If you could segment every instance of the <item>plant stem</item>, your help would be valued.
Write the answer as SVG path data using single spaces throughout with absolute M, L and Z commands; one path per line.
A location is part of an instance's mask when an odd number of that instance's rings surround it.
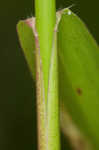
M 59 121 L 59 108 L 58 89 L 58 72 L 57 63 L 58 65 L 57 58 L 57 33 L 54 32 L 56 21 L 56 13 L 55 0 L 36 0 L 35 3 L 36 23 L 36 28 L 38 36 L 37 35 L 36 44 L 36 65 L 37 63 L 36 69 L 36 73 L 37 79 L 36 77 L 37 89 L 37 98 L 38 126 L 38 140 L 39 150 L 59 150 L 60 148 L 60 140 Z
M 44 81 L 45 97 L 47 103 L 47 99 L 48 83 L 49 72 L 50 60 L 52 47 L 53 35 L 56 19 L 56 13 L 55 0 L 35 0 L 35 6 L 36 22 L 36 28 L 38 33 L 40 49 L 40 52 L 42 64 L 43 75 Z

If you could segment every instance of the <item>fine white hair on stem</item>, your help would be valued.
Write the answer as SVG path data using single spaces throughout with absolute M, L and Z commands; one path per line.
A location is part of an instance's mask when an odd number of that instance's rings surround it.
M 75 6 L 75 4 L 73 4 L 63 9 L 63 11 L 71 8 Z
M 69 9 L 75 6 L 77 4 L 72 4 L 68 6 L 69 7 L 64 8 L 63 9 L 61 5 L 57 10 L 58 11 Z
M 69 9 L 75 6 L 75 4 L 71 4 L 71 5 L 66 8 Z

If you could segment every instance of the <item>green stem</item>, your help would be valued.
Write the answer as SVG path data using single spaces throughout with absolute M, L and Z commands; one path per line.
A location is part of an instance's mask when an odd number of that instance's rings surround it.
M 58 72 L 57 63 L 58 65 L 57 58 L 57 33 L 53 30 L 55 30 L 56 19 L 56 15 L 55 0 L 36 0 L 35 3 L 36 23 L 37 36 L 36 39 L 36 71 L 37 69 L 36 73 L 37 79 L 36 77 L 37 89 L 37 102 L 38 122 L 38 142 L 39 150 L 59 150 L 60 148 L 60 140 L 59 121 L 59 108 L 58 89 Z
M 44 82 L 45 95 L 46 103 L 47 101 L 47 97 L 48 85 L 48 81 L 49 71 L 50 61 L 52 46 L 53 36 L 54 28 L 56 20 L 56 11 L 55 0 L 35 0 L 35 6 L 36 22 L 36 26 L 39 38 L 40 52 L 41 57 L 42 61 L 42 66 Z

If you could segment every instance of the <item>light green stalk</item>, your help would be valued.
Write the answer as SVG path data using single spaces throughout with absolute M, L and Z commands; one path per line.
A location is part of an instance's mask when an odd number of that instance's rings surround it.
M 60 149 L 60 145 L 59 126 L 59 113 L 58 84 L 57 61 L 57 33 L 54 32 L 55 27 L 56 17 L 55 0 L 36 0 L 35 2 L 36 22 L 36 28 L 37 36 L 35 36 L 36 50 L 36 73 L 37 93 L 37 102 L 38 122 L 38 134 L 39 146 L 39 150 L 58 150 Z
M 39 37 L 38 38 L 39 40 L 40 52 L 42 64 L 43 77 L 44 83 L 45 99 L 47 101 L 48 82 L 49 75 L 49 71 L 51 55 L 52 47 L 53 35 L 56 19 L 56 15 L 55 0 L 35 0 L 35 5 L 36 21 L 36 27 L 38 34 Z

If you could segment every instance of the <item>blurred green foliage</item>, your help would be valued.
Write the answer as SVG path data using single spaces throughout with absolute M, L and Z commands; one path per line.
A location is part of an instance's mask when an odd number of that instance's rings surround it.
M 21 19 L 24 19 L 30 17 L 34 14 L 34 4 L 33 0 L 20 0 L 22 1 L 16 0 L 10 0 L 8 1 L 1 1 L 0 4 L 0 36 L 1 40 L 0 45 L 0 149 L 3 150 L 28 150 L 26 149 L 32 150 L 36 148 L 36 130 L 33 130 L 33 126 L 36 126 L 36 111 L 34 115 L 34 113 L 36 105 L 35 100 L 35 88 L 28 68 L 20 46 L 19 43 L 16 30 L 16 26 L 17 22 Z M 85 0 L 57 0 L 57 9 L 59 9 L 67 7 L 71 5 L 71 4 L 75 4 L 75 6 L 71 9 L 80 16 L 87 25 L 89 29 L 99 44 L 99 31 L 98 26 L 99 22 L 98 18 L 99 12 L 98 6 L 98 1 L 96 0 L 92 1 L 88 0 L 84 1 Z

